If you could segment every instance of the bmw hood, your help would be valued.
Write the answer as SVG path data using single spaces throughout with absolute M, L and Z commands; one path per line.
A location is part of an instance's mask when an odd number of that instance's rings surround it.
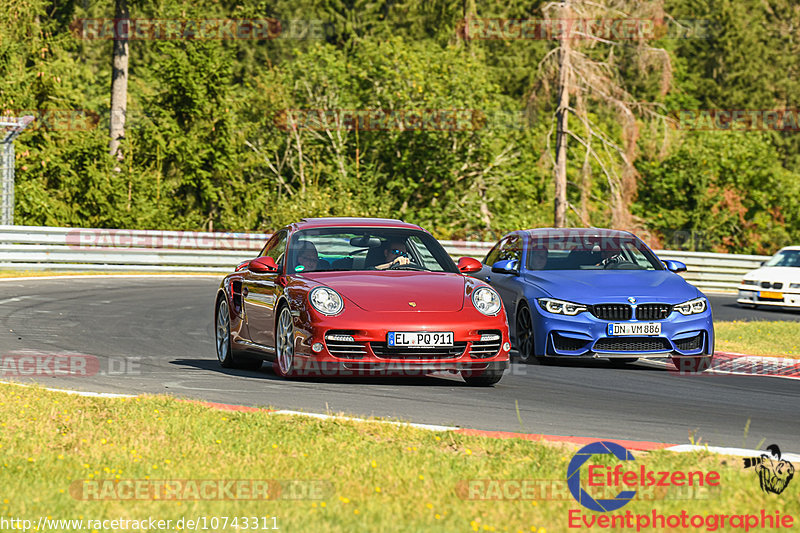
M 465 278 L 461 274 L 424 272 L 404 270 L 377 272 L 353 272 L 309 273 L 304 276 L 339 292 L 346 299 L 368 312 L 414 311 L 419 312 L 450 312 L 459 311 L 464 307 L 465 291 Z
M 539 271 L 535 273 L 528 272 L 527 281 L 547 292 L 551 297 L 585 304 L 623 302 L 629 297 L 634 297 L 640 302 L 659 302 L 676 304 L 702 295 L 696 288 L 690 285 L 678 275 L 668 271 Z

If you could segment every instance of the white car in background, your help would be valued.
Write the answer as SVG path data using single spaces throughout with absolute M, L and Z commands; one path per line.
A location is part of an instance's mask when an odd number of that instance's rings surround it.
M 738 303 L 749 307 L 764 306 L 800 307 L 800 246 L 791 246 L 780 249 L 772 258 L 763 263 L 761 267 L 746 274 L 738 288 Z

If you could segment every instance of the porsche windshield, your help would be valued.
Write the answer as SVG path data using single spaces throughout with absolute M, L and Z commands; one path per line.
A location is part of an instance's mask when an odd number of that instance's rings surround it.
M 293 235 L 288 251 L 289 257 L 287 272 L 295 273 L 325 271 L 400 270 L 418 270 L 438 272 L 459 272 L 452 260 L 436 239 L 424 232 L 405 229 L 377 228 L 325 228 L 301 230 Z M 399 256 L 408 258 L 406 264 L 391 265 L 392 261 Z
M 800 267 L 800 250 L 784 250 L 779 252 L 765 263 L 764 266 L 789 267 Z

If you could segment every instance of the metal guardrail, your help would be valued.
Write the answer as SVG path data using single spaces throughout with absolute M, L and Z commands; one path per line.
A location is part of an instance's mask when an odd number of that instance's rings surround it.
M 255 256 L 265 243 L 270 234 L 256 233 L 225 233 L 45 227 L 31 226 L 0 226 L 0 269 L 71 271 L 120 271 L 167 272 L 182 271 L 224 273 L 231 271 L 236 264 Z M 770 256 L 655 250 L 661 260 L 674 259 L 686 263 L 688 270 L 684 275 L 685 279 L 702 290 L 719 291 L 734 290 L 745 273 L 758 267 Z M 495 243 L 472 241 L 440 241 L 452 257 L 469 256 L 482 259 Z

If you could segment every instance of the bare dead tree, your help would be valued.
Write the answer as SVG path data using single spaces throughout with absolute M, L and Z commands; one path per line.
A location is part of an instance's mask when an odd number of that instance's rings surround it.
M 665 18 L 660 1 L 644 3 L 629 0 L 564 0 L 547 4 L 543 9 L 544 18 L 551 22 L 550 27 L 560 24 L 568 30 L 539 64 L 540 85 L 544 96 L 549 95 L 549 80 L 557 80 L 556 143 L 554 162 L 554 226 L 559 227 L 566 225 L 567 199 L 567 168 L 569 139 L 576 141 L 584 150 L 581 182 L 581 208 L 577 211 L 583 224 L 589 223 L 588 200 L 591 183 L 591 162 L 599 167 L 609 183 L 612 227 L 634 229 L 635 223 L 629 209 L 630 203 L 635 199 L 638 177 L 634 164 L 636 158 L 640 119 L 662 121 L 665 128 L 667 119 L 658 104 L 638 101 L 625 87 L 620 76 L 616 55 L 623 45 L 634 51 L 637 66 L 641 71 L 661 70 L 661 95 L 669 90 L 672 70 L 669 56 L 666 50 L 647 45 L 646 35 L 631 40 L 615 40 L 613 36 L 599 35 L 585 29 L 591 26 L 579 22 L 621 19 L 654 21 Z M 614 114 L 622 128 L 621 139 L 616 139 L 589 118 L 601 111 Z M 577 118 L 577 127 L 569 128 L 569 114 Z M 576 95 L 578 105 L 572 108 L 571 95 Z M 535 89 L 530 99 L 542 98 Z M 597 49 L 605 50 L 605 57 L 601 59 Z

